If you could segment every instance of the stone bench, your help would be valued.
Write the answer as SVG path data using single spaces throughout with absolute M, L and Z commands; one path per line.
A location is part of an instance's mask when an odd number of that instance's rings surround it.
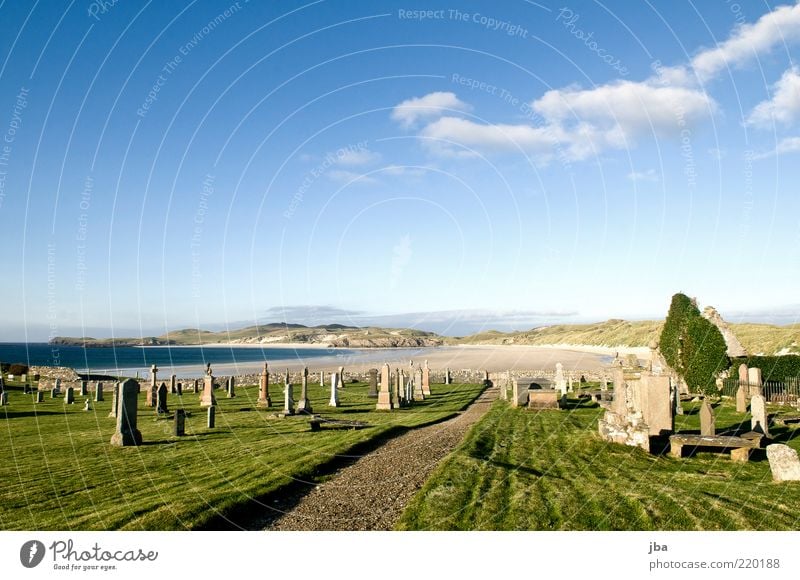
M 369 426 L 369 424 L 364 422 L 332 419 L 327 419 L 317 416 L 316 416 L 311 419 L 310 424 L 311 431 L 320 431 L 323 424 L 343 428 L 357 429 Z
M 675 458 L 681 458 L 683 447 L 687 446 L 695 448 L 710 447 L 720 448 L 726 451 L 730 451 L 731 461 L 744 462 L 748 462 L 751 450 L 760 446 L 760 438 L 748 438 L 732 436 L 688 435 L 672 435 L 670 438 L 670 455 Z

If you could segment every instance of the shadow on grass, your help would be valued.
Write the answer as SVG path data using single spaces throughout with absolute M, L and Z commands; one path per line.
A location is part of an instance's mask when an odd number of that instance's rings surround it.
M 49 415 L 64 415 L 65 411 L 21 411 L 14 411 L 6 410 L 4 414 L 5 418 L 10 419 L 29 417 Z

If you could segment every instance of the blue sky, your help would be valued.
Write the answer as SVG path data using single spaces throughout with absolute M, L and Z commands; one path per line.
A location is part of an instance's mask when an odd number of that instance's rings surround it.
M 220 328 L 287 319 L 291 322 L 410 325 L 456 335 L 484 328 L 527 328 L 546 323 L 664 316 L 672 293 L 683 290 L 733 320 L 797 321 L 800 199 L 796 191 L 800 153 L 800 73 L 793 58 L 800 43 L 800 5 L 765 2 L 437 2 L 119 2 L 0 3 L 0 192 L 3 340 L 44 340 L 53 335 L 144 336 L 184 327 Z

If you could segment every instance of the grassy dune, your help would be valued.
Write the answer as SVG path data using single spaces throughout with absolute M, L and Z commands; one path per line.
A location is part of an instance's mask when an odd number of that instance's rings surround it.
M 172 421 L 155 418 L 153 410 L 144 406 L 144 393 L 140 394 L 139 427 L 145 443 L 139 447 L 117 448 L 109 445 L 116 421 L 109 417 L 111 393 L 90 412 L 83 412 L 83 400 L 77 397 L 75 405 L 64 405 L 64 397 L 34 405 L 31 397 L 12 389 L 9 406 L 0 408 L 0 438 L 3 442 L 4 460 L 0 466 L 0 529 L 117 530 L 174 530 L 195 528 L 224 513 L 300 478 L 311 475 L 323 464 L 359 444 L 398 428 L 406 428 L 441 420 L 467 405 L 482 391 L 479 385 L 433 385 L 433 396 L 409 409 L 388 413 L 375 412 L 375 399 L 367 398 L 366 384 L 348 385 L 341 391 L 341 408 L 328 409 L 329 388 L 309 387 L 313 409 L 325 417 L 368 422 L 370 427 L 359 430 L 323 428 L 322 432 L 310 432 L 307 418 L 269 419 L 283 405 L 282 388 L 272 385 L 273 410 L 256 410 L 257 387 L 237 387 L 235 399 L 226 399 L 223 390 L 216 391 L 218 403 L 216 429 L 206 429 L 206 410 L 200 407 L 198 394 L 169 395 L 170 410 L 183 407 L 191 414 L 186 423 L 186 437 L 172 437 Z
M 406 510 L 398 528 L 422 530 L 795 530 L 800 523 L 800 483 L 773 484 L 764 451 L 757 451 L 748 464 L 732 463 L 727 454 L 702 453 L 680 460 L 649 455 L 641 450 L 602 441 L 597 434 L 596 424 L 603 411 L 595 406 L 580 406 L 569 412 L 531 412 L 498 402 L 471 431 L 462 445 L 438 468 Z M 749 429 L 749 415 L 737 414 L 729 402 L 717 409 L 717 432 L 737 427 L 744 419 Z M 687 415 L 678 418 L 678 430 L 700 430 L 697 408 L 686 404 Z M 794 439 L 791 428 L 773 428 L 773 435 L 780 441 L 800 449 L 800 439 Z

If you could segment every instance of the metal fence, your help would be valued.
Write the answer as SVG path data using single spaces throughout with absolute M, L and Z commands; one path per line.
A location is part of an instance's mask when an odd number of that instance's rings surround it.
M 761 391 L 767 402 L 777 403 L 788 402 L 794 402 L 800 399 L 800 377 L 789 377 L 781 381 L 765 381 L 761 386 Z M 742 382 L 735 378 L 731 378 L 723 380 L 722 396 L 735 396 L 739 386 L 743 386 L 748 394 L 751 392 L 751 387 L 757 387 L 747 382 Z

